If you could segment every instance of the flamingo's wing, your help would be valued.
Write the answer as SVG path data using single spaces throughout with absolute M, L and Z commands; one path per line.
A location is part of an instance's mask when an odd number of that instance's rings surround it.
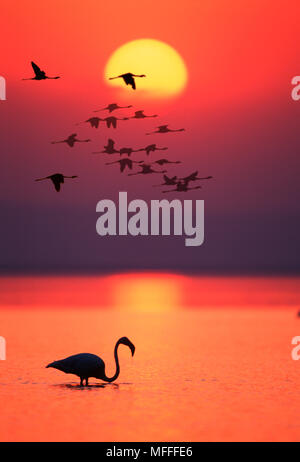
M 37 64 L 35 64 L 32 60 L 31 64 L 34 72 L 36 76 L 43 74 L 44 74 L 44 71 L 41 70 Z
M 120 169 L 121 173 L 124 171 L 127 164 L 127 163 L 123 161 L 125 160 L 124 158 L 122 162 L 120 162 Z
M 61 179 L 55 178 L 51 178 L 51 180 L 53 183 L 56 191 L 59 192 L 60 190 L 61 183 L 64 182 L 59 180 Z
M 136 89 L 135 81 L 132 75 L 130 74 L 126 74 L 123 76 L 124 82 L 125 80 L 126 85 L 131 85 L 134 90 Z

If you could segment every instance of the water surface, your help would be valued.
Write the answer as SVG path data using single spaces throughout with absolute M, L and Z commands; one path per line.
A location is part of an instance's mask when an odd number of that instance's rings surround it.
M 103 277 L 38 278 L 0 278 L 0 335 L 7 339 L 7 360 L 0 362 L 0 441 L 274 441 L 300 441 L 300 361 L 291 360 L 291 338 L 300 334 L 300 319 L 296 317 L 300 302 L 300 281 L 296 278 L 195 278 L 162 274 L 146 274 Z M 91 378 L 91 387 L 79 388 L 79 378 L 51 369 L 45 369 L 46 364 L 74 353 L 89 352 L 99 354 L 107 365 L 107 375 L 114 373 L 113 348 L 116 340 L 125 334 L 136 344 L 136 355 L 132 358 L 128 349 L 122 345 L 119 350 L 121 373 L 116 383 L 106 384 Z

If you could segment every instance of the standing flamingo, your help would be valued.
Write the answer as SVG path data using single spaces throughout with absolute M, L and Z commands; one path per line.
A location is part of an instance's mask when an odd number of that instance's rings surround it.
M 33 61 L 31 63 L 35 76 L 31 78 L 26 78 L 21 80 L 38 80 L 53 79 L 57 79 L 61 78 L 59 76 L 53 77 L 48 77 L 45 72 L 46 71 L 42 71 Z
M 59 192 L 61 187 L 61 184 L 63 184 L 65 178 L 69 178 L 73 179 L 79 177 L 75 175 L 71 176 L 66 176 L 60 173 L 56 173 L 43 178 L 36 179 L 35 181 L 40 181 L 47 180 L 47 179 L 51 180 L 54 186 L 56 191 Z
M 170 129 L 169 130 L 168 125 L 162 125 L 155 128 L 159 129 L 158 130 L 153 132 L 147 133 L 145 134 L 148 135 L 155 133 L 160 133 L 177 132 L 181 132 L 186 130 L 184 128 L 178 129 Z
M 120 106 L 116 103 L 113 103 L 109 104 L 104 108 L 97 110 L 93 111 L 95 112 L 99 112 L 105 110 L 106 110 L 110 113 L 117 109 L 128 108 L 134 107 L 132 105 L 124 106 Z
M 134 77 L 146 77 L 146 75 L 142 74 L 143 75 L 138 75 L 130 73 L 126 73 L 118 76 L 109 78 L 109 80 L 117 79 L 118 78 L 122 78 L 126 85 L 130 85 L 134 91 L 136 89 L 136 85 L 135 82 Z
M 135 347 L 131 341 L 126 337 L 121 337 L 116 343 L 114 350 L 114 355 L 116 366 L 116 373 L 111 377 L 107 377 L 105 371 L 105 363 L 99 356 L 87 353 L 83 353 L 74 355 L 61 360 L 55 361 L 47 365 L 46 368 L 54 368 L 66 373 L 76 375 L 80 377 L 80 386 L 84 386 L 83 381 L 85 380 L 87 387 L 90 376 L 110 383 L 116 380 L 119 376 L 120 370 L 118 355 L 118 348 L 120 344 L 122 344 L 129 347 L 133 356 L 135 352 Z

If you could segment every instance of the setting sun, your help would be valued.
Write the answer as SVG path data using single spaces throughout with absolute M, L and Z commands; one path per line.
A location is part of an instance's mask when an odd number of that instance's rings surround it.
M 113 80 L 109 81 L 108 78 L 129 72 L 136 74 L 146 74 L 146 79 L 137 79 L 137 89 L 146 96 L 154 96 L 162 98 L 175 96 L 183 91 L 187 81 L 187 70 L 184 62 L 182 58 L 174 48 L 163 42 L 152 39 L 139 39 L 127 43 L 118 48 L 110 57 L 105 68 L 105 79 L 111 85 L 124 88 L 124 82 L 120 79 Z

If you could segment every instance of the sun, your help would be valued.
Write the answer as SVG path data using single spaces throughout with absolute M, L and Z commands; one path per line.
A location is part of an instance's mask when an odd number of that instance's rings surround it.
M 136 78 L 136 83 L 137 91 L 145 96 L 163 98 L 167 98 L 175 96 L 181 93 L 185 88 L 187 81 L 187 71 L 186 66 L 182 58 L 174 48 L 167 44 L 161 41 L 153 39 L 138 39 L 124 44 L 115 51 L 110 57 L 106 65 L 104 75 L 106 83 L 115 87 L 122 87 L 126 92 L 131 91 L 131 86 L 126 87 L 122 79 L 110 80 L 107 78 L 130 72 L 134 74 L 145 74 L 147 78 Z

